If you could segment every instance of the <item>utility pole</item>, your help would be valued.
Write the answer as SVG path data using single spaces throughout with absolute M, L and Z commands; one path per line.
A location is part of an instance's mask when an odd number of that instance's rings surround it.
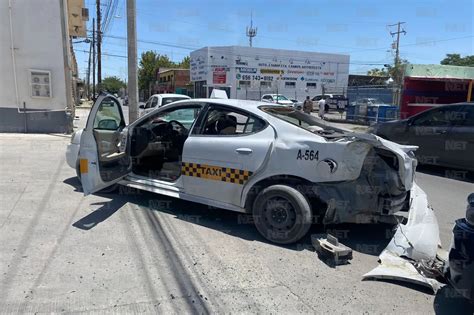
M 397 31 L 395 32 L 390 32 L 390 36 L 391 34 L 393 38 L 394 35 L 397 35 L 396 41 L 396 45 L 395 50 L 396 48 L 395 62 L 395 66 L 399 65 L 400 63 L 399 48 L 400 38 L 400 34 L 402 34 L 406 35 L 406 32 L 403 28 L 401 31 L 401 25 L 406 23 L 404 22 L 399 22 L 395 24 L 387 25 L 390 27 L 397 26 Z
M 136 0 L 127 0 L 127 41 L 128 63 L 128 86 L 129 118 L 129 123 L 134 122 L 138 117 L 138 87 L 137 64 L 137 42 L 136 35 L 137 37 L 136 28 Z
M 101 19 L 100 4 L 100 0 L 96 0 L 96 5 L 97 13 L 96 11 L 97 17 L 97 83 L 100 90 L 101 80 L 102 82 L 101 71 L 101 40 L 102 42 L 101 35 Z
M 92 44 L 92 51 L 93 49 L 92 57 L 93 67 L 92 74 L 92 82 L 93 80 L 92 87 L 93 92 L 92 95 L 92 99 L 95 103 L 96 97 L 96 44 L 95 37 L 96 39 L 95 30 L 95 19 L 93 19 L 93 28 L 92 37 L 93 35 Z
M 406 23 L 404 22 L 397 22 L 399 23 L 389 25 L 387 26 L 392 27 L 397 26 L 397 32 L 389 32 L 392 37 L 396 34 L 395 51 L 395 58 L 394 63 L 395 75 L 394 80 L 396 85 L 396 89 L 393 102 L 399 107 L 400 98 L 400 94 L 402 82 L 402 73 L 400 55 L 399 47 L 400 41 L 400 34 L 406 35 L 406 31 L 403 29 L 401 29 L 401 25 Z
M 87 92 L 87 98 L 90 99 L 90 78 L 91 62 L 91 58 L 93 42 L 90 42 L 89 53 L 88 65 L 86 82 Z
M 247 27 L 246 30 L 246 36 L 249 37 L 249 46 L 252 47 L 253 36 L 254 38 L 257 34 L 257 28 L 253 28 L 253 16 L 251 12 L 251 20 L 250 27 Z

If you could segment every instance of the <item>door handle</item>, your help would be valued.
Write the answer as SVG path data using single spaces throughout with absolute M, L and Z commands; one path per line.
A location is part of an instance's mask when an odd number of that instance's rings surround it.
M 435 132 L 437 134 L 446 134 L 447 132 L 447 130 L 440 130 Z
M 236 152 L 240 154 L 243 154 L 248 155 L 252 153 L 253 152 L 252 149 L 248 148 L 240 148 L 236 149 Z

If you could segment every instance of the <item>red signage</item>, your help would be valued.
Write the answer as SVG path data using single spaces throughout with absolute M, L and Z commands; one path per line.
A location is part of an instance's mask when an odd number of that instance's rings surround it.
M 213 71 L 213 83 L 216 84 L 225 84 L 226 82 L 226 73 L 225 68 L 214 68 Z

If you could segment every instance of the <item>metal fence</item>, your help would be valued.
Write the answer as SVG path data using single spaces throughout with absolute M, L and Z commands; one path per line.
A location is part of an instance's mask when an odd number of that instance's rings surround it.
M 395 88 L 385 86 L 351 86 L 347 88 L 347 96 L 349 100 L 349 103 L 354 102 L 360 99 L 365 98 L 375 98 L 386 104 L 394 104 Z
M 287 98 L 302 101 L 308 96 L 313 97 L 323 93 L 319 90 L 308 88 L 287 88 L 277 89 L 273 87 L 271 88 L 267 88 L 263 87 L 259 88 L 243 87 L 242 86 L 237 88 L 236 93 L 236 99 L 255 100 L 260 100 L 263 95 L 268 94 L 280 94 L 286 96 Z M 346 88 L 333 88 L 330 90 L 326 90 L 324 94 L 346 94 Z

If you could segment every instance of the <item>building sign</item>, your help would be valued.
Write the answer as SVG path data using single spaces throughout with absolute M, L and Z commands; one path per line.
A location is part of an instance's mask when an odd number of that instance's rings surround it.
M 226 68 L 224 67 L 215 67 L 213 70 L 213 84 L 225 84 L 226 82 Z
M 257 73 L 257 68 L 239 67 L 241 68 L 237 68 L 237 70 L 241 73 Z
M 262 68 L 264 69 L 260 69 L 260 73 L 263 74 L 274 74 L 278 75 L 283 74 L 283 70 L 275 69 L 268 69 Z
M 306 72 L 303 70 L 287 70 L 287 73 L 290 74 L 302 74 Z
M 241 61 L 240 59 L 236 59 L 238 60 L 235 60 L 236 65 L 239 65 L 248 66 L 248 62 L 246 61 Z

